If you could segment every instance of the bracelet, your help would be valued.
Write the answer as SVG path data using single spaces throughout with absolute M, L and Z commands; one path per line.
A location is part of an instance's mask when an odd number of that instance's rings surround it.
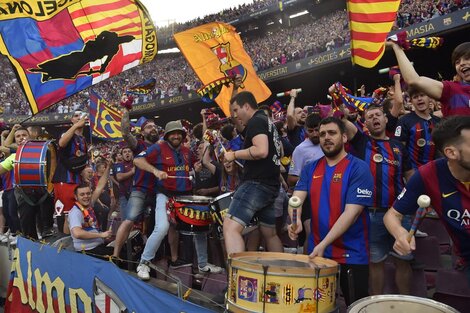
M 252 159 L 254 160 L 256 158 L 252 155 L 251 151 L 251 147 L 247 149 L 249 150 L 248 151 Z

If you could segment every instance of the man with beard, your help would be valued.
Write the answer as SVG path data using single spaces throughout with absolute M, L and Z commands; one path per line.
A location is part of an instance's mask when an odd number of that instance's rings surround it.
M 54 185 L 54 201 L 56 209 L 58 228 L 60 232 L 68 233 L 69 229 L 65 216 L 75 203 L 74 192 L 75 187 L 80 183 L 80 173 L 88 162 L 88 152 L 86 140 L 83 135 L 83 131 L 88 115 L 80 111 L 75 111 L 71 119 L 72 125 L 61 137 L 58 142 L 57 165 L 52 181 Z
M 140 279 L 145 280 L 150 279 L 150 269 L 148 265 L 154 257 L 164 237 L 168 234 L 171 256 L 170 267 L 177 268 L 188 264 L 178 259 L 178 234 L 173 225 L 170 226 L 167 215 L 167 204 L 169 197 L 184 195 L 190 195 L 192 192 L 192 184 L 189 178 L 193 160 L 191 159 L 190 150 L 182 144 L 183 140 L 186 136 L 186 132 L 180 120 L 168 122 L 165 127 L 164 141 L 153 145 L 135 157 L 134 162 L 137 168 L 150 174 L 157 178 L 157 191 L 155 209 L 155 226 L 153 231 L 147 241 L 141 257 L 140 263 L 137 268 L 137 274 Z
M 135 170 L 133 183 L 125 212 L 125 216 L 117 231 L 116 236 L 113 256 L 118 258 L 123 245 L 130 233 L 135 222 L 144 211 L 145 207 L 153 206 L 155 202 L 155 178 L 152 174 L 136 168 Z M 146 120 L 141 127 L 141 133 L 144 139 L 137 139 L 130 131 L 129 111 L 126 108 L 122 108 L 123 112 L 123 116 L 121 122 L 121 127 L 124 140 L 135 155 L 147 150 L 150 146 L 158 141 L 159 137 L 156 125 L 153 120 Z
M 371 291 L 373 295 L 382 294 L 384 285 L 384 262 L 391 253 L 396 267 L 395 281 L 400 294 L 410 294 L 410 281 L 412 272 L 409 262 L 413 259 L 413 255 L 401 256 L 393 252 L 393 239 L 386 229 L 383 223 L 383 217 L 403 188 L 404 178 L 408 179 L 413 172 L 407 151 L 401 142 L 386 135 L 387 118 L 384 113 L 382 107 L 375 105 L 370 105 L 365 111 L 365 124 L 369 132 L 369 136 L 359 132 L 354 124 L 345 119 L 348 139 L 354 150 L 353 154 L 367 163 L 374 177 L 373 206 L 369 209 L 370 223 L 370 269 Z M 402 220 L 403 226 L 410 229 L 412 221 L 412 216 L 408 216 Z
M 317 256 L 332 259 L 339 263 L 341 267 L 340 278 L 340 285 L 347 305 L 368 295 L 368 265 L 369 261 L 368 242 L 368 233 L 369 221 L 368 216 L 364 208 L 372 204 L 373 179 L 367 164 L 363 161 L 347 153 L 344 148 L 347 139 L 343 122 L 335 117 L 329 117 L 322 120 L 319 127 L 320 145 L 325 157 L 305 164 L 293 195 L 299 198 L 302 204 L 307 198 L 311 206 L 311 233 L 308 239 L 308 251 L 312 259 Z M 288 225 L 289 237 L 296 241 L 298 234 L 302 231 L 301 214 L 297 214 L 296 226 Z M 293 222 L 293 208 L 289 206 L 289 215 Z
M 116 164 L 114 170 L 114 174 L 116 179 L 119 183 L 118 189 L 119 197 L 118 195 L 120 210 L 121 217 L 124 221 L 128 216 L 127 207 L 128 200 L 131 192 L 132 182 L 135 172 L 135 168 L 133 162 L 133 153 L 130 147 L 124 147 L 121 151 L 122 161 Z
M 408 91 L 414 111 L 407 114 L 400 118 L 398 125 L 395 131 L 395 137 L 402 142 L 403 142 L 407 149 L 413 169 L 416 170 L 421 166 L 435 159 L 437 151 L 434 144 L 431 139 L 431 134 L 433 129 L 440 120 L 440 119 L 430 113 L 430 98 L 424 93 L 414 88 L 409 88 Z
M 280 183 L 280 168 L 281 142 L 276 128 L 263 111 L 258 109 L 258 105 L 253 94 L 249 92 L 240 92 L 231 99 L 231 108 L 233 112 L 233 118 L 238 119 L 242 125 L 246 125 L 245 138 L 243 149 L 235 151 L 229 151 L 224 154 L 224 161 L 230 162 L 236 159 L 245 160 L 242 182 L 235 192 L 227 214 L 224 220 L 223 229 L 226 249 L 228 257 L 232 253 L 245 251 L 245 243 L 241 234 L 245 226 L 249 225 L 255 213 L 259 220 L 261 233 L 265 239 L 267 250 L 274 252 L 283 252 L 283 246 L 276 232 L 276 222 L 274 202 L 279 193 Z
M 293 188 L 299 179 L 302 169 L 307 162 L 315 161 L 324 155 L 319 143 L 320 142 L 319 137 L 318 127 L 321 120 L 320 116 L 317 114 L 309 114 L 305 121 L 305 129 L 307 137 L 303 142 L 294 149 L 290 166 L 288 178 L 288 186 Z M 308 206 L 309 201 L 305 201 L 303 205 L 302 216 L 302 220 L 305 232 L 305 239 L 307 239 L 310 233 L 310 227 L 311 209 L 309 205 Z M 307 253 L 307 242 L 300 243 L 304 248 L 304 252 Z
M 304 126 L 307 115 L 305 111 L 300 107 L 295 108 L 295 99 L 297 96 L 297 89 L 292 89 L 289 94 L 291 98 L 289 104 L 287 108 L 287 132 L 288 138 L 291 144 L 296 147 L 305 140 L 305 133 Z
M 418 207 L 417 200 L 420 195 L 426 195 L 430 197 L 432 206 L 444 224 L 453 242 L 457 255 L 462 258 L 467 279 L 470 287 L 470 171 L 470 116 L 456 116 L 445 119 L 434 128 L 432 138 L 437 148 L 445 157 L 428 163 L 420 167 L 411 178 L 384 218 L 385 225 L 395 239 L 394 248 L 400 255 L 407 255 L 416 249 L 414 236 L 409 242 L 408 230 L 402 227 L 400 222 L 404 214 L 415 214 Z

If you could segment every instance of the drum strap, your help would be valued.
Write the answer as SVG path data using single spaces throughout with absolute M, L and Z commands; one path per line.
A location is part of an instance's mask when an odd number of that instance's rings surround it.
M 48 195 L 49 195 L 47 191 L 44 191 L 44 192 L 40 198 L 36 201 L 33 201 L 28 194 L 24 192 L 24 191 L 21 187 L 17 187 L 18 192 L 20 193 L 26 203 L 31 206 L 36 206 L 41 204 L 46 200 Z

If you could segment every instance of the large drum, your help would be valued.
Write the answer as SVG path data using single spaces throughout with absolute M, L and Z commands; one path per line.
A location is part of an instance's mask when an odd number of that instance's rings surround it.
M 16 154 L 14 166 L 14 176 L 16 185 L 22 187 L 22 189 L 26 191 L 29 189 L 44 189 L 51 193 L 53 189 L 52 179 L 56 168 L 56 151 L 55 147 L 51 141 L 28 141 L 23 145 L 19 146 Z
M 232 254 L 229 260 L 229 287 L 227 293 L 227 307 L 230 312 L 316 312 L 321 313 L 332 312 L 336 310 L 337 275 L 339 271 L 339 265 L 334 261 L 318 257 L 312 260 L 306 255 L 300 255 L 265 252 L 245 252 Z
M 372 296 L 361 299 L 353 303 L 348 309 L 348 313 L 365 313 L 369 312 L 392 313 L 400 313 L 404 312 L 409 313 L 456 313 L 460 312 L 445 304 L 429 299 L 411 296 L 401 295 L 381 295 L 377 296 Z
M 214 199 L 210 204 L 211 212 L 212 217 L 215 223 L 217 223 L 221 228 L 223 225 L 224 218 L 228 211 L 231 202 L 233 197 L 233 192 L 229 192 L 220 195 L 215 198 Z
M 209 204 L 214 198 L 202 196 L 178 196 L 170 200 L 169 205 L 170 208 L 174 213 L 178 222 L 178 229 L 180 233 L 190 235 L 197 233 L 206 233 L 210 231 L 210 226 L 213 222 L 211 214 L 210 215 Z

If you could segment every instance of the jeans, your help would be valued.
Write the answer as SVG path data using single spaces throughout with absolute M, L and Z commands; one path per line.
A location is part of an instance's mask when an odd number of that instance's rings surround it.
M 119 198 L 120 209 L 121 219 L 121 220 L 125 220 L 127 219 L 129 214 L 128 213 L 127 207 L 128 203 L 128 199 L 124 196 L 122 194 Z
M 144 214 L 147 204 L 148 200 L 151 198 L 145 193 L 141 191 L 132 191 L 128 201 L 126 211 L 127 213 L 126 220 L 134 221 L 134 223 L 143 212 Z
M 275 200 L 279 193 L 279 187 L 275 187 L 252 181 L 244 181 L 238 188 L 234 194 L 227 216 L 244 226 L 249 225 L 254 215 L 258 217 L 260 224 L 270 227 L 275 227 L 275 220 L 276 222 L 274 204 Z
M 383 219 L 385 212 L 373 212 L 373 209 L 370 209 L 369 215 L 370 219 L 370 239 L 369 243 L 370 255 L 370 263 L 379 263 L 383 261 L 392 253 L 393 256 L 406 261 L 410 261 L 413 257 L 411 254 L 406 256 L 401 256 L 393 252 L 393 245 L 395 241 L 394 237 L 389 233 L 384 224 Z M 405 215 L 402 220 L 402 225 L 405 229 L 409 230 L 411 228 L 412 220 L 411 216 Z
M 198 265 L 199 267 L 203 267 L 207 265 L 208 261 L 207 240 L 207 234 L 205 233 L 197 233 L 193 235 L 193 240 L 195 247 L 197 255 Z
M 162 241 L 167 234 L 170 226 L 167 215 L 166 205 L 169 198 L 163 194 L 159 193 L 156 197 L 155 216 L 155 226 L 152 232 L 147 241 L 143 252 L 141 257 L 141 261 L 146 261 L 150 262 L 154 258 L 157 251 Z
M 18 213 L 18 208 L 17 203 L 14 192 L 14 188 L 9 190 L 5 190 L 2 196 L 3 200 L 4 214 L 6 221 L 11 233 L 15 233 L 20 231 L 20 221 Z

